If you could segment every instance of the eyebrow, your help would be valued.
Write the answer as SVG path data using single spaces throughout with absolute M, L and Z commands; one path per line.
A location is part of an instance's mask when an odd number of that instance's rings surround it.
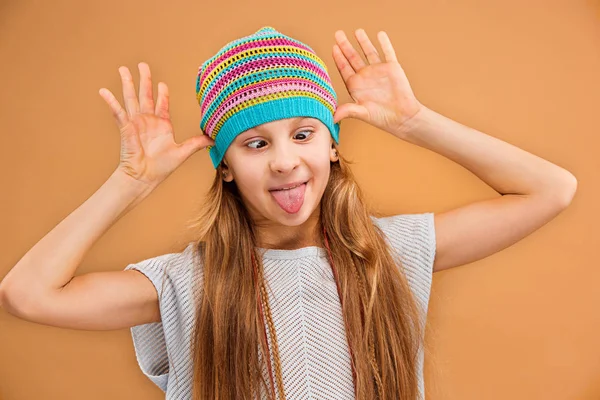
M 297 123 L 305 122 L 307 120 L 312 120 L 312 117 L 294 117 L 293 120 Z M 263 129 L 259 127 L 261 126 L 259 125 L 256 126 L 248 130 L 249 131 L 253 130 L 258 132 L 259 131 Z M 247 131 L 246 133 L 248 133 Z

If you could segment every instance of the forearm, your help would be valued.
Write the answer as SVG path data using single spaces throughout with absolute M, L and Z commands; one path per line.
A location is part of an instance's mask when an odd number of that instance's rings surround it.
M 406 124 L 404 131 L 396 134 L 401 139 L 433 151 L 458 163 L 469 170 L 501 194 L 516 194 L 525 195 L 542 194 L 546 196 L 562 196 L 572 187 L 576 181 L 574 177 L 569 171 L 533 154 L 501 140 L 461 124 L 424 106 L 422 110 Z
M 150 193 L 151 189 L 116 169 L 104 184 L 88 199 L 64 219 L 29 250 L 9 272 L 3 280 L 0 286 L 0 290 L 5 290 L 22 295 L 34 296 L 47 291 L 62 288 L 73 276 L 82 259 L 95 242 L 122 216 L 140 202 Z

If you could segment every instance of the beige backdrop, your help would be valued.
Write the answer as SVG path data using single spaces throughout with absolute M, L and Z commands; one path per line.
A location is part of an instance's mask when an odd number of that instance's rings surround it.
M 386 30 L 419 101 L 435 111 L 539 155 L 571 171 L 579 180 L 578 192 L 571 206 L 546 226 L 515 245 L 484 260 L 435 274 L 426 337 L 431 353 L 426 357 L 425 376 L 428 399 L 600 399 L 600 266 L 595 252 L 600 247 L 598 206 L 600 71 L 600 6 L 598 1 L 380 1 L 271 1 L 233 2 L 98 1 L 0 1 L 0 7 L 1 227 L 0 273 L 2 277 L 37 241 L 97 190 L 119 163 L 119 134 L 109 109 L 97 91 L 105 86 L 122 99 L 118 66 L 125 65 L 132 71 L 137 88 L 139 81 L 137 62 L 149 62 L 155 87 L 162 80 L 170 86 L 172 118 L 178 143 L 199 132 L 199 108 L 194 97 L 197 68 L 224 44 L 268 25 L 309 44 L 326 61 L 341 103 L 350 101 L 331 54 L 335 30 L 342 28 L 356 45 L 353 30 L 363 27 L 376 44 L 376 31 Z M 138 368 L 129 329 L 101 332 L 60 329 L 22 321 L 0 310 L 0 399 L 5 400 L 42 399 L 161 399 L 165 396 Z M 498 194 L 460 165 L 353 119 L 344 121 L 340 149 L 355 162 L 354 170 L 369 199 L 387 214 L 438 212 Z M 183 227 L 208 188 L 214 172 L 206 150 L 193 155 L 144 202 L 114 225 L 93 247 L 76 273 L 121 270 L 129 263 L 168 252 L 190 237 Z

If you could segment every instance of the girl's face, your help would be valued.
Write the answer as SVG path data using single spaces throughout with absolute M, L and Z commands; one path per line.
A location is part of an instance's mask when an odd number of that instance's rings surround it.
M 254 222 L 258 224 L 273 223 L 289 226 L 296 226 L 303 223 L 317 210 L 328 181 L 330 172 L 330 162 L 338 160 L 333 148 L 333 139 L 327 127 L 319 119 L 308 117 L 296 117 L 269 122 L 245 131 L 237 136 L 225 153 L 223 170 L 228 172 L 224 180 L 228 182 L 235 181 L 242 198 Z M 287 187 L 294 186 L 299 183 L 303 184 L 292 190 L 272 191 L 277 187 Z

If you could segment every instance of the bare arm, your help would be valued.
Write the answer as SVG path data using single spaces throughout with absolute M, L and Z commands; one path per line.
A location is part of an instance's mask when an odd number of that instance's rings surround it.
M 546 196 L 564 204 L 569 202 L 573 194 L 573 190 L 558 190 L 565 186 L 569 189 L 574 189 L 575 177 L 569 171 L 540 157 L 499 139 L 457 122 L 422 105 L 418 114 L 405 123 L 405 129 L 395 135 L 408 142 L 433 151 L 459 164 L 470 171 L 501 195 L 529 195 Z
M 0 297 L 3 307 L 10 311 L 17 311 L 23 309 L 31 309 L 35 302 L 45 299 L 53 293 L 63 288 L 73 277 L 84 256 L 96 241 L 122 216 L 137 205 L 151 192 L 152 188 L 117 169 L 95 193 L 40 240 L 27 252 L 9 272 L 0 284 Z
M 198 150 L 214 143 L 206 134 L 195 136 L 179 144 L 175 142 L 169 113 L 167 85 L 158 83 L 158 104 L 154 105 L 149 66 L 140 62 L 140 100 L 138 104 L 131 75 L 127 67 L 120 67 L 126 112 L 109 90 L 103 88 L 99 92 L 111 108 L 121 135 L 121 159 L 118 167 L 105 183 L 86 201 L 62 221 L 28 251 L 10 271 L 0 284 L 0 303 L 9 312 L 24 319 L 50 325 L 81 329 L 115 329 L 160 320 L 158 296 L 152 283 L 142 274 L 136 271 L 99 272 L 73 277 L 76 270 L 88 250 L 117 220 L 138 204 L 190 156 Z
M 77 267 L 89 249 L 117 220 L 144 199 L 149 193 L 151 189 L 146 185 L 133 179 L 117 169 L 109 178 L 91 197 L 64 219 L 25 254 L 2 281 L 2 289 L 5 285 L 10 286 L 10 280 L 27 282 L 28 290 L 39 291 L 58 289 L 62 288 L 73 276 Z
M 124 271 L 94 272 L 81 275 L 74 278 L 63 288 L 57 291 L 51 291 L 37 298 L 32 298 L 32 303 L 28 306 L 17 305 L 15 309 L 7 307 L 12 314 L 24 320 L 41 324 L 63 328 L 89 330 L 109 330 L 120 329 L 148 323 L 161 321 L 158 297 L 156 290 L 150 280 L 142 274 L 134 270 Z
M 502 195 L 498 198 L 476 202 L 444 212 L 435 214 L 436 252 L 434 272 L 469 263 L 486 257 L 512 245 L 546 224 L 564 210 L 570 203 L 576 192 L 577 180 L 568 170 L 506 142 L 459 123 L 423 106 L 420 112 L 405 125 L 407 129 L 398 136 L 409 142 L 436 152 L 458 163 L 469 170 Z
M 501 197 L 483 202 L 478 202 L 442 213 L 435 214 L 436 254 L 433 268 L 436 272 L 480 259 L 509 246 L 544 225 L 568 206 L 576 191 L 577 183 L 575 176 L 565 169 L 515 146 L 452 120 L 423 106 L 416 98 L 386 33 L 382 30 L 377 34 L 383 53 L 382 58 L 362 28 L 354 32 L 366 58 L 366 63 L 341 30 L 336 31 L 333 58 L 351 96 L 355 102 L 340 105 L 335 112 L 334 121 L 338 122 L 347 117 L 357 118 L 384 130 L 405 141 L 431 150 L 463 166 L 497 191 Z

